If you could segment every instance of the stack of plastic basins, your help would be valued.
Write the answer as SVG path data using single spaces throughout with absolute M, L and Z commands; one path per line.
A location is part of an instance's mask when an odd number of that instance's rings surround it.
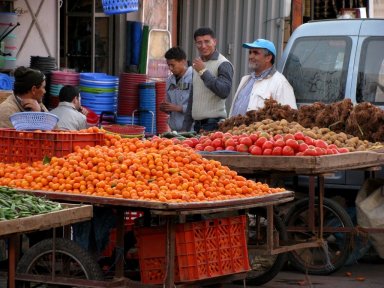
M 117 111 L 118 116 L 132 116 L 133 112 L 139 109 L 139 84 L 147 82 L 147 75 L 143 74 L 129 73 L 120 73 L 119 90 Z
M 140 110 L 139 121 L 140 125 L 145 127 L 146 134 L 153 135 L 157 133 L 156 128 L 156 97 L 155 82 L 148 82 L 139 84 L 139 112 Z
M 78 87 L 79 85 L 80 78 L 80 74 L 76 72 L 66 71 L 52 71 L 51 74 L 51 83 L 49 93 L 50 91 L 49 102 L 49 108 L 51 109 L 57 107 L 57 106 L 59 102 L 59 93 L 62 87 L 66 85 L 70 85 Z
M 118 89 L 119 81 L 118 77 L 108 75 L 104 73 L 80 73 L 80 85 L 81 99 L 82 105 L 90 109 L 99 115 L 103 112 L 107 112 L 116 113 L 117 107 Z
M 0 12 L 0 39 L 4 37 L 8 32 L 12 30 L 12 32 L 7 35 L 2 41 L 1 50 L 5 55 L 0 55 L 0 69 L 11 70 L 16 67 L 16 56 L 17 52 L 16 39 L 16 30 L 15 26 L 17 23 L 17 14 L 9 12 Z
M 162 133 L 166 132 L 170 130 L 168 124 L 169 114 L 159 110 L 159 108 L 161 103 L 165 101 L 166 99 L 166 82 L 164 81 L 157 81 L 155 85 L 156 89 L 156 115 L 157 133 Z

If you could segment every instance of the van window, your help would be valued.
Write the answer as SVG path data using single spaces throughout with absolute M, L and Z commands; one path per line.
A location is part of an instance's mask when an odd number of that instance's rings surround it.
M 384 105 L 384 37 L 369 37 L 364 40 L 361 51 L 360 62 L 358 73 L 358 78 L 356 96 L 356 102 L 362 102 L 367 101 L 379 105 Z
M 352 40 L 347 37 L 327 37 L 308 37 L 298 38 L 290 51 L 283 73 L 293 87 L 297 101 L 303 103 L 312 103 L 318 101 L 329 103 L 341 100 L 344 98 L 348 64 L 350 58 L 351 46 Z

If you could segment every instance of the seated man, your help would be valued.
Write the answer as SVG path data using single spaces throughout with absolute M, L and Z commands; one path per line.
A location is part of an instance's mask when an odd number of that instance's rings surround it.
M 86 129 L 87 127 L 86 115 L 82 114 L 83 110 L 81 106 L 80 99 L 79 89 L 71 85 L 67 85 L 62 87 L 59 93 L 59 99 L 60 103 L 56 108 L 50 111 L 53 115 L 54 114 L 59 117 L 58 126 L 59 129 L 73 130 L 77 130 Z
M 15 81 L 14 84 L 13 95 L 8 96 L 0 105 L 0 128 L 13 128 L 13 126 L 9 119 L 12 114 L 19 112 L 31 111 L 38 112 L 48 112 L 47 108 L 42 104 L 43 97 L 46 92 L 45 89 L 46 83 L 45 76 L 42 72 L 22 66 L 19 66 L 14 72 Z

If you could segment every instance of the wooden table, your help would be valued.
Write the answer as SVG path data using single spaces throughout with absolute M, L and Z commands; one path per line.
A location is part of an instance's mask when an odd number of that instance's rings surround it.
M 322 221 L 323 217 L 324 183 L 324 178 L 326 174 L 338 171 L 349 170 L 374 169 L 384 165 L 384 153 L 380 153 L 372 151 L 363 151 L 359 152 L 353 152 L 334 155 L 314 156 L 257 156 L 241 153 L 225 153 L 203 152 L 201 153 L 205 158 L 219 161 L 223 165 L 227 166 L 241 174 L 263 175 L 280 174 L 309 175 L 309 211 L 308 224 L 311 231 L 315 232 L 315 201 L 316 187 L 315 178 L 318 178 L 319 215 L 320 223 L 318 234 L 320 236 L 318 240 L 322 240 L 323 230 L 323 225 Z M 312 243 L 305 243 L 293 245 L 276 250 L 277 253 L 291 251 L 296 249 L 313 247 L 320 245 L 322 241 L 316 241 Z M 378 232 L 378 228 L 358 228 L 363 231 L 368 232 Z M 353 230 L 344 228 L 343 232 L 353 232 Z M 382 228 L 380 231 L 384 232 Z
M 52 200 L 56 200 L 106 206 L 115 208 L 118 214 L 117 219 L 117 224 L 116 247 L 124 247 L 124 213 L 126 209 L 137 210 L 148 210 L 151 214 L 164 216 L 166 222 L 167 236 L 166 262 L 170 264 L 166 266 L 166 278 L 164 282 L 164 287 L 184 287 L 188 284 L 175 285 L 174 280 L 175 237 L 175 230 L 176 220 L 182 215 L 205 214 L 229 211 L 241 210 L 256 207 L 266 207 L 271 219 L 274 210 L 272 206 L 294 200 L 294 193 L 290 191 L 283 192 L 257 197 L 237 199 L 233 200 L 204 202 L 184 203 L 169 203 L 122 199 L 118 198 L 108 197 L 91 196 L 79 194 L 73 194 L 57 192 L 37 191 L 26 191 L 22 191 L 39 196 L 44 196 Z M 146 285 L 124 278 L 124 265 L 122 257 L 117 260 L 115 275 L 115 279 L 123 286 L 134 287 L 156 287 L 153 285 Z M 240 275 L 243 280 L 247 273 L 242 273 L 245 275 Z M 106 283 L 106 288 L 112 283 Z M 209 279 L 203 283 L 210 283 Z M 234 277 L 229 280 L 239 279 Z M 113 287 L 119 284 L 115 282 Z M 216 278 L 212 281 L 218 281 Z
M 62 204 L 63 209 L 58 211 L 27 217 L 11 220 L 6 220 L 0 221 L 0 238 L 9 238 L 8 261 L 9 266 L 8 277 L 8 288 L 15 288 L 16 252 L 17 254 L 16 248 L 19 234 L 24 233 L 52 228 L 69 225 L 75 223 L 85 221 L 91 219 L 93 215 L 92 205 L 66 204 Z

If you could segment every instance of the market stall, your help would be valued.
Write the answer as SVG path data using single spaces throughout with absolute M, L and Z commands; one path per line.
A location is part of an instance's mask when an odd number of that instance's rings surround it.
M 362 231 L 367 232 L 384 232 L 382 229 L 354 227 L 343 208 L 324 196 L 324 178 L 326 174 L 344 170 L 365 169 L 369 170 L 378 168 L 384 164 L 384 154 L 371 151 L 356 152 L 333 155 L 315 156 L 311 157 L 305 156 L 253 156 L 246 154 L 232 153 L 228 154 L 218 153 L 203 153 L 205 158 L 219 161 L 237 172 L 253 176 L 257 175 L 268 178 L 274 174 L 309 175 L 309 182 L 308 199 L 303 199 L 300 211 L 289 211 L 286 222 L 288 235 L 299 242 L 277 249 L 275 253 L 290 251 L 298 266 L 315 274 L 329 274 L 344 265 L 354 241 L 353 236 Z M 338 251 L 331 252 L 331 247 L 325 236 L 335 232 L 344 233 L 341 244 L 342 248 L 338 247 Z M 322 250 L 323 259 L 317 261 L 313 259 L 304 259 L 307 250 L 317 246 Z M 332 214 L 333 218 L 339 219 L 338 225 L 325 220 L 325 214 Z M 298 221 L 302 216 L 307 219 Z M 301 225 L 297 227 L 299 221 Z M 294 209 L 298 209 L 297 205 Z
M 92 205 L 74 204 L 63 204 L 63 209 L 49 213 L 10 220 L 6 220 L 0 221 L 0 238 L 8 238 L 9 240 L 8 258 L 9 266 L 8 279 L 9 283 L 8 287 L 11 288 L 15 287 L 15 271 L 17 261 L 16 256 L 16 247 L 18 240 L 18 236 L 23 233 L 42 230 L 64 226 L 79 222 L 88 220 L 92 218 Z
M 271 215 L 274 204 L 275 205 L 293 200 L 293 192 L 288 191 L 257 197 L 220 201 L 188 203 L 165 203 L 150 201 L 132 200 L 82 195 L 57 192 L 37 191 L 24 191 L 39 196 L 44 196 L 50 199 L 68 202 L 83 203 L 112 207 L 116 209 L 117 213 L 117 232 L 116 247 L 124 247 L 124 213 L 127 209 L 132 210 L 146 211 L 153 215 L 161 215 L 165 220 L 165 224 L 162 229 L 166 229 L 166 265 L 163 282 L 164 287 L 183 287 L 200 283 L 208 284 L 211 283 L 219 283 L 242 279 L 245 279 L 247 270 L 239 272 L 211 278 L 198 279 L 194 281 L 183 282 L 175 284 L 175 231 L 177 225 L 180 221 L 180 216 L 189 215 L 214 214 L 220 212 L 232 212 L 257 207 L 266 207 Z M 94 282 L 90 281 L 86 282 L 76 279 L 71 281 L 72 284 L 77 283 L 83 284 L 87 283 L 88 287 L 119 287 L 115 285 L 134 287 L 151 287 L 151 284 L 144 284 L 124 277 L 124 267 L 123 258 L 118 258 L 116 267 L 114 281 L 107 281 L 102 285 L 100 281 Z M 26 281 L 39 281 L 38 275 L 25 275 L 16 275 L 16 279 Z M 246 255 L 246 261 L 248 264 L 248 259 Z

